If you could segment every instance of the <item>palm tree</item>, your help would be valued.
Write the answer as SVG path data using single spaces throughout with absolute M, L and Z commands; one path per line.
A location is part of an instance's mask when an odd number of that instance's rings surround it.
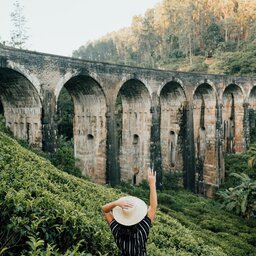
M 250 148 L 247 153 L 249 154 L 248 165 L 251 169 L 252 167 L 256 166 L 256 144 L 254 144 L 250 146 Z
M 237 186 L 233 188 L 232 187 L 223 191 L 219 191 L 218 194 L 223 200 L 223 205 L 227 210 L 231 211 L 235 210 L 236 213 L 240 215 L 244 218 L 249 219 L 252 215 L 254 209 L 255 211 L 256 207 L 256 181 L 251 179 L 247 174 L 243 173 L 240 174 L 236 173 L 231 173 L 231 176 L 233 176 L 239 179 L 241 183 Z

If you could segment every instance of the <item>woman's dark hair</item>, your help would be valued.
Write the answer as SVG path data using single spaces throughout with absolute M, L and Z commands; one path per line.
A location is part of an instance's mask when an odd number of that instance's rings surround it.
M 125 240 L 130 238 L 128 237 L 132 237 L 135 233 L 136 234 L 138 230 L 138 224 L 133 225 L 129 226 L 121 225 L 120 231 L 119 229 L 119 234 L 120 238 L 124 239 Z

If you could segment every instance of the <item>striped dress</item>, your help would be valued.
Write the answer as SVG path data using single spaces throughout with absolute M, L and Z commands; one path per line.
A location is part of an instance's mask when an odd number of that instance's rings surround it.
M 121 256 L 145 256 L 147 255 L 146 250 L 146 244 L 149 233 L 149 232 L 151 225 L 151 221 L 149 217 L 145 216 L 138 224 L 130 226 L 125 226 L 118 223 L 115 219 L 111 221 L 110 226 L 110 228 L 114 237 L 114 239 L 117 245 L 121 252 Z

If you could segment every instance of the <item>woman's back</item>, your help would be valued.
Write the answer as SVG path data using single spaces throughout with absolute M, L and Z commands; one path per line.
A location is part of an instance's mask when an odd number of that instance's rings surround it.
M 135 225 L 129 226 L 125 226 L 120 224 L 115 220 L 114 220 L 110 223 L 110 227 L 116 243 L 121 252 L 121 256 L 145 256 L 147 255 L 146 250 L 146 243 L 151 225 L 151 221 L 148 216 L 145 216 L 140 222 Z

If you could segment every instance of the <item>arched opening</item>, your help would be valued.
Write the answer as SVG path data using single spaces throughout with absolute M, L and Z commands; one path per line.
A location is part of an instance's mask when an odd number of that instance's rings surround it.
M 89 141 L 93 141 L 94 137 L 92 134 L 88 134 L 87 137 L 88 142 Z
M 137 179 L 137 177 L 139 173 L 139 169 L 138 168 L 134 168 L 133 171 L 134 175 L 133 173 L 133 185 L 134 185 L 138 184 Z
M 243 100 L 244 102 L 242 91 L 238 86 L 234 84 L 229 84 L 231 85 L 227 86 L 223 94 L 223 108 L 222 113 L 224 132 L 223 131 L 224 149 L 224 153 L 231 153 L 242 152 L 245 146 L 244 143 L 244 134 L 243 123 L 244 113 Z
M 151 121 L 151 115 L 150 111 L 151 103 L 149 93 L 144 84 L 138 80 L 132 79 L 123 84 L 117 96 L 115 114 L 116 112 L 116 122 L 118 138 L 119 156 L 119 164 L 121 180 L 131 180 L 133 184 L 137 184 L 147 177 L 146 169 L 149 162 L 150 164 L 150 143 Z
M 183 163 L 184 129 L 185 125 L 184 112 L 184 107 L 186 99 L 183 89 L 179 83 L 173 81 L 166 84 L 162 89 L 160 93 L 161 118 L 160 123 L 160 127 L 161 135 L 160 133 L 161 144 L 162 166 L 164 173 L 175 172 L 180 172 L 182 175 L 183 169 Z
M 136 145 L 138 145 L 139 141 L 139 136 L 136 134 L 134 134 L 133 140 L 133 144 Z
M 135 134 L 134 133 L 133 140 L 133 148 L 134 146 L 133 153 L 134 154 L 133 161 L 133 170 L 134 174 L 133 179 L 133 184 L 136 185 L 137 181 L 137 175 L 139 174 L 140 168 L 140 140 L 139 135 Z
M 37 91 L 34 86 L 25 76 L 20 73 L 8 68 L 0 68 L 0 98 L 1 96 L 0 113 L 4 115 L 5 123 L 6 127 L 11 131 L 16 138 L 24 140 L 28 142 L 31 146 L 41 148 L 42 146 L 42 125 L 41 121 L 42 117 L 42 106 L 40 98 Z
M 77 161 L 77 167 L 81 170 L 83 175 L 88 176 L 94 181 L 102 184 L 106 182 L 106 137 L 107 133 L 106 128 L 106 102 L 104 93 L 100 85 L 92 78 L 88 76 L 79 75 L 70 79 L 65 85 L 64 91 L 65 95 L 64 99 L 69 99 L 68 111 L 66 112 L 61 107 L 60 109 L 66 113 L 66 121 L 69 125 L 65 132 L 68 138 L 73 134 L 74 148 L 74 154 Z
M 170 151 L 169 149 L 170 153 L 170 163 L 171 167 L 175 167 L 176 161 L 176 145 L 177 147 L 176 135 L 174 131 L 171 131 L 170 134 L 170 143 L 169 141 Z

